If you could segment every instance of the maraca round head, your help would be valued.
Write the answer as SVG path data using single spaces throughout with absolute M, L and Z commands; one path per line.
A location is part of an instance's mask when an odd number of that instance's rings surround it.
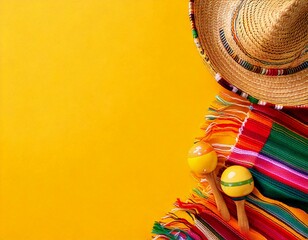
M 254 182 L 252 176 L 250 172 L 247 168 L 238 165 L 234 165 L 229 167 L 225 169 L 221 176 L 221 187 L 224 192 L 229 196 L 234 198 L 241 197 L 248 195 L 251 193 L 254 187 Z
M 188 163 L 191 170 L 193 172 L 198 175 L 201 175 L 206 174 L 211 172 L 216 168 L 217 164 L 217 155 L 215 151 L 212 146 L 208 143 L 200 141 L 192 146 L 188 154 Z

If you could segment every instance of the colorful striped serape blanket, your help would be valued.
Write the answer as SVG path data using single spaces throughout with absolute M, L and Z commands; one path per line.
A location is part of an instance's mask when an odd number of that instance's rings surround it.
M 255 184 L 253 192 L 246 197 L 246 203 L 245 207 L 250 226 L 249 232 L 245 234 L 241 233 L 237 224 L 235 204 L 232 199 L 224 195 L 226 203 L 232 217 L 229 222 L 225 222 L 219 214 L 210 188 L 205 180 L 194 176 L 199 184 L 188 199 L 184 201 L 178 199 L 173 210 L 159 221 L 155 222 L 152 233 L 154 239 L 271 239 L 308 239 L 308 233 L 308 133 L 308 128 L 306 124 L 284 112 L 267 107 L 254 104 L 230 92 L 221 92 L 211 106 L 202 127 L 204 135 L 195 140 L 210 142 L 218 154 L 218 165 L 215 171 L 218 177 L 217 182 L 223 170 L 230 165 L 241 165 L 247 167 L 253 176 Z

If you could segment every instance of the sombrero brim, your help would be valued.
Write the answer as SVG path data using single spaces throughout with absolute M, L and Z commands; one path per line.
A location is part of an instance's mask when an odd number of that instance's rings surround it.
M 216 74 L 220 75 L 224 79 L 238 89 L 257 100 L 260 104 L 269 103 L 281 106 L 291 106 L 308 105 L 308 69 L 304 68 L 297 72 L 287 75 L 275 76 L 265 75 L 248 70 L 251 66 L 239 65 L 230 54 L 230 49 L 222 42 L 222 30 L 225 35 L 231 34 L 231 21 L 233 10 L 237 7 L 239 0 L 233 0 L 219 1 L 211 0 L 190 0 L 190 14 L 195 40 L 200 52 L 207 64 L 209 64 Z M 236 49 L 236 44 L 232 44 L 232 52 L 240 52 L 240 49 Z M 305 63 L 307 65 L 307 53 Z

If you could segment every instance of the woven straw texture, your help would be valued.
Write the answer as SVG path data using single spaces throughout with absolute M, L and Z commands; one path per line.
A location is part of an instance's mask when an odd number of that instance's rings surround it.
M 308 0 L 302 0 L 221 0 L 196 0 L 191 2 L 193 15 L 191 19 L 195 28 L 195 41 L 204 59 L 214 71 L 219 74 L 230 83 L 252 96 L 265 102 L 286 106 L 308 105 L 308 49 Z

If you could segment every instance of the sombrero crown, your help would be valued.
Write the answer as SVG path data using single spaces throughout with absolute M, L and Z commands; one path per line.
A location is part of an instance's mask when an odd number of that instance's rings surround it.
M 261 103 L 267 102 L 284 106 L 308 105 L 308 0 L 190 0 L 190 14 L 195 40 L 200 52 L 205 60 L 219 77 L 220 76 L 232 85 L 235 90 L 240 89 Z

